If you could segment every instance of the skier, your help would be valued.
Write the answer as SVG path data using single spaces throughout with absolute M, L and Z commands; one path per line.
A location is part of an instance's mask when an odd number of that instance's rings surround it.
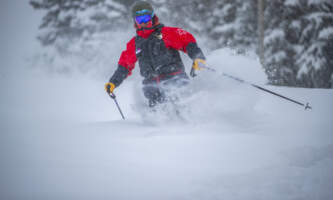
M 140 74 L 144 77 L 143 84 L 143 91 L 144 95 L 148 100 L 150 108 L 167 100 L 167 94 L 161 85 L 186 85 L 189 79 L 185 72 L 185 68 L 178 51 L 180 50 L 186 53 L 193 61 L 191 75 L 195 76 L 195 71 L 200 70 L 206 65 L 205 58 L 201 50 L 198 46 L 194 37 L 188 32 L 180 28 L 171 27 L 167 27 L 160 23 L 158 18 L 154 12 L 152 5 L 145 1 L 136 1 L 132 7 L 132 15 L 137 35 L 128 42 L 126 50 L 122 52 L 118 63 L 118 67 L 110 79 L 105 85 L 105 89 L 109 94 L 113 93 L 114 89 L 120 85 L 127 76 L 131 75 L 137 61 L 139 62 Z

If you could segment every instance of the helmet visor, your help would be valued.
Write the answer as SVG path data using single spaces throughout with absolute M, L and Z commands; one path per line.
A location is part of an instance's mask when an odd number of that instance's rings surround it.
M 152 17 L 150 14 L 145 14 L 147 15 L 136 16 L 135 19 L 138 24 L 146 23 L 150 21 L 151 21 Z

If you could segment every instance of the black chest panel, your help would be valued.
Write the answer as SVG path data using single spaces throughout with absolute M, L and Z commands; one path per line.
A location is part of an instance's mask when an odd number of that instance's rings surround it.
M 136 56 L 138 60 L 141 74 L 145 79 L 151 79 L 158 76 L 168 74 L 182 70 L 184 71 L 184 66 L 181 59 L 180 55 L 178 51 L 174 49 L 170 49 L 165 46 L 160 29 L 159 29 L 152 33 L 148 39 L 137 36 L 135 40 L 136 48 Z

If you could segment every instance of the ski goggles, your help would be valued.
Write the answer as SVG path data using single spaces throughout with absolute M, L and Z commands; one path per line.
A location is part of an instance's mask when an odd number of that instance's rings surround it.
M 135 19 L 138 24 L 146 23 L 150 21 L 151 21 L 152 18 L 150 14 L 145 14 L 147 15 L 137 16 L 136 15 Z
M 152 20 L 152 18 L 154 15 L 154 13 L 148 10 L 144 9 L 144 10 L 137 11 L 136 13 L 137 17 L 136 15 L 135 19 L 138 24 L 146 23 Z

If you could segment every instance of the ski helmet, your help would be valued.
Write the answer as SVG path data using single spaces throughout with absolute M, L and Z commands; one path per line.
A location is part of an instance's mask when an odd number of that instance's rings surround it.
M 152 5 L 149 3 L 148 2 L 139 0 L 140 1 L 137 1 L 133 4 L 132 9 L 132 17 L 134 17 L 142 15 L 149 14 L 153 16 L 154 15 L 154 11 Z

